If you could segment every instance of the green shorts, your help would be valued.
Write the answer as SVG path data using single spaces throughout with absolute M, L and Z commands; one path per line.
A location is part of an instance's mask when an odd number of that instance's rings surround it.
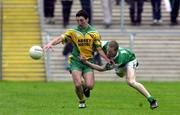
M 82 62 L 77 58 L 71 57 L 70 56 L 69 63 L 69 70 L 71 71 L 75 70 L 82 71 L 82 74 L 89 72 L 93 72 L 93 69 Z M 87 60 L 89 61 L 93 63 L 94 63 L 93 59 L 89 59 L 91 60 Z

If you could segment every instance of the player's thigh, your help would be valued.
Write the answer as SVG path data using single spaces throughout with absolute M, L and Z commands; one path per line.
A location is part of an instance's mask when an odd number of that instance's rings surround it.
M 75 85 L 76 87 L 77 85 L 77 87 L 82 85 L 81 78 L 82 72 L 78 70 L 72 70 L 71 75 L 72 73 L 72 78 Z
M 94 84 L 94 72 L 92 71 L 91 71 L 84 73 L 83 76 L 86 83 L 87 87 L 92 88 L 93 88 Z
M 70 71 L 75 71 L 73 70 L 81 71 L 82 69 L 82 65 L 83 67 L 82 63 L 83 62 L 81 62 L 76 59 L 72 57 L 69 57 L 68 61 L 70 68 L 69 66 Z
M 127 67 L 126 74 L 126 80 L 130 82 L 135 81 L 136 76 L 135 75 L 135 69 L 130 67 Z
M 136 74 L 135 76 L 135 71 L 138 65 L 138 63 L 136 59 L 133 60 L 126 64 L 126 78 L 128 81 L 132 80 L 130 81 L 134 80 L 135 82 Z

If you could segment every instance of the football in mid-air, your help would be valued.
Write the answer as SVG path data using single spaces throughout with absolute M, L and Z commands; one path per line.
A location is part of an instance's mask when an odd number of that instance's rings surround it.
M 43 55 L 43 49 L 39 46 L 37 45 L 32 46 L 29 50 L 29 54 L 31 58 L 36 60 L 40 59 Z

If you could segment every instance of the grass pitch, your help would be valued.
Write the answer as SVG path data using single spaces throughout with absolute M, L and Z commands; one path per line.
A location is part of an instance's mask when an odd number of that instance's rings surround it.
M 152 110 L 149 108 L 149 104 L 143 96 L 123 82 L 96 82 L 94 89 L 91 92 L 91 96 L 87 100 L 87 108 L 83 109 L 78 109 L 78 100 L 74 92 L 74 87 L 72 82 L 47 82 L 49 83 L 41 82 L 8 82 L 2 81 L 0 84 L 0 115 L 178 115 L 180 112 L 180 82 L 164 82 L 166 83 L 158 82 L 142 82 L 145 86 L 152 94 L 158 101 L 159 105 L 158 109 Z

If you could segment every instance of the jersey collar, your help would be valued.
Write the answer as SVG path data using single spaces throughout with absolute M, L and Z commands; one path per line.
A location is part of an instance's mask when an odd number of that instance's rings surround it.
M 83 31 L 87 31 L 88 30 L 90 25 L 89 24 L 84 28 L 82 29 L 78 24 L 78 30 Z
M 113 57 L 114 61 L 118 56 L 119 54 L 118 50 L 115 57 Z

